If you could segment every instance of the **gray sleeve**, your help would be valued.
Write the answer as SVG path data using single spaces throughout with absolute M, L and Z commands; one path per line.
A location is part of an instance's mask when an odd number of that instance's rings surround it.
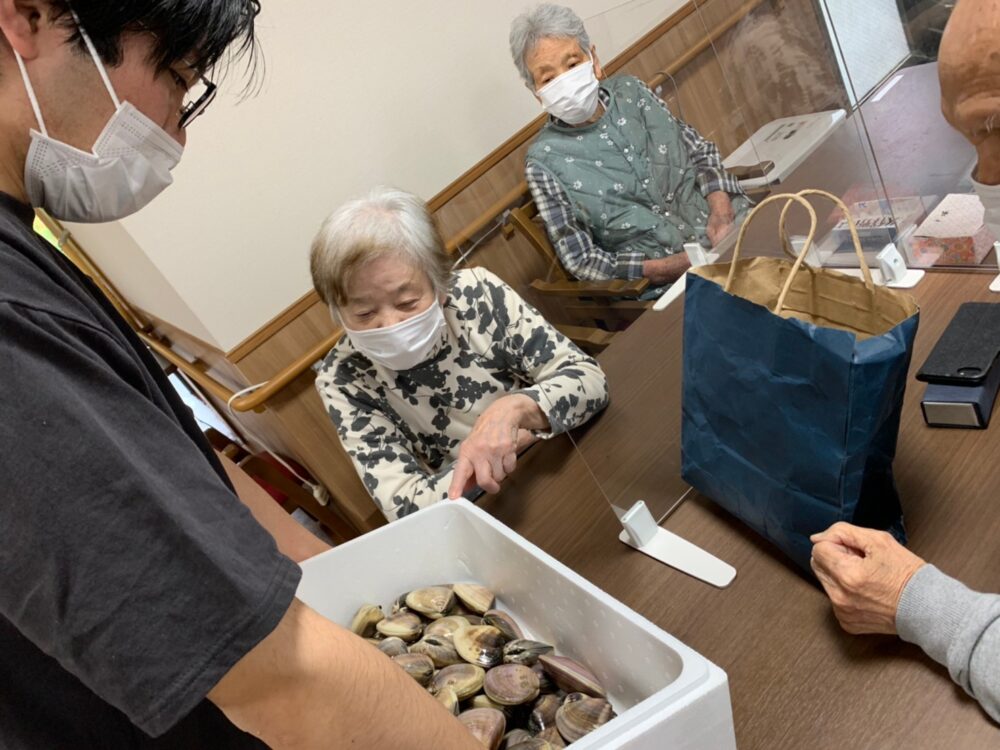
M 1000 721 L 1000 595 L 975 592 L 928 564 L 917 571 L 904 588 L 896 614 L 897 631 L 902 639 L 920 646 L 931 657 L 948 668 L 953 679 L 970 695 L 975 698 L 995 721 Z

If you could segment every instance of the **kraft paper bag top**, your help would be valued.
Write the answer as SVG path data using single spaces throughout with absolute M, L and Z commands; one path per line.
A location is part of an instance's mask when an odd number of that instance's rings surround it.
M 779 194 L 769 197 L 756 206 L 741 227 L 732 261 L 691 268 L 688 272 L 719 284 L 729 293 L 765 307 L 783 317 L 855 333 L 861 340 L 886 333 L 918 312 L 918 304 L 905 292 L 875 285 L 865 262 L 854 222 L 846 206 L 831 194 L 817 190 L 805 190 L 798 194 Z M 816 229 L 815 211 L 803 195 L 815 195 L 830 199 L 840 206 L 847 220 L 865 280 L 859 279 L 830 269 L 817 268 L 804 264 L 804 259 L 812 243 Z M 786 253 L 794 258 L 794 262 L 782 258 L 762 257 L 740 260 L 739 255 L 746 230 L 754 216 L 770 202 L 786 201 L 779 224 L 779 236 Z M 802 252 L 795 258 L 785 238 L 784 226 L 787 210 L 797 202 L 810 213 L 811 228 Z

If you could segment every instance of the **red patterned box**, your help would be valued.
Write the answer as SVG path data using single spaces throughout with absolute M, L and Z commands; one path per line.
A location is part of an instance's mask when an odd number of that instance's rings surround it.
M 994 237 L 983 222 L 984 208 L 975 194 L 948 194 L 916 230 L 908 242 L 911 264 L 915 266 L 948 265 L 979 265 L 993 247 Z

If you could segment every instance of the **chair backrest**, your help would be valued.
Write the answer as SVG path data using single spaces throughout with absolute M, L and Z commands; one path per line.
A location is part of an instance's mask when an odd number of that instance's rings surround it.
M 523 205 L 510 210 L 509 220 L 515 228 L 529 243 L 535 250 L 541 254 L 550 268 L 550 280 L 570 280 L 550 242 L 545 230 L 535 219 L 538 213 L 537 206 L 532 199 Z

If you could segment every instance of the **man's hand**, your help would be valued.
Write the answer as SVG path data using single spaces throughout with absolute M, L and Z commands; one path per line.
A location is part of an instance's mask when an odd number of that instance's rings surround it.
M 926 562 L 899 544 L 889 533 L 858 527 L 840 521 L 823 532 L 812 536 L 813 548 L 811 566 L 831 600 L 835 616 L 846 631 L 853 634 L 872 633 L 896 634 L 895 616 L 902 591 L 912 576 Z
M 713 247 L 717 245 L 727 235 L 735 220 L 735 215 L 729 195 L 723 191 L 715 191 L 707 196 L 710 212 L 706 229 L 707 235 Z
M 494 401 L 478 418 L 472 432 L 459 448 L 459 456 L 455 463 L 453 479 L 448 492 L 449 499 L 456 499 L 462 496 L 474 483 L 491 495 L 500 491 L 500 483 L 515 469 L 518 450 L 527 447 L 536 439 L 530 430 L 549 428 L 548 421 L 534 400 L 523 394 L 510 394 Z
M 1000 60 L 996 55 L 997 29 L 1000 25 L 1000 0 L 964 0 L 957 4 L 949 19 L 940 43 L 938 63 L 942 112 L 946 120 L 976 147 L 979 159 L 974 177 L 980 182 L 988 185 L 1000 184 Z
M 673 283 L 691 267 L 691 265 L 686 253 L 681 252 L 664 258 L 647 260 L 643 262 L 643 276 L 649 279 L 654 286 L 661 286 Z

